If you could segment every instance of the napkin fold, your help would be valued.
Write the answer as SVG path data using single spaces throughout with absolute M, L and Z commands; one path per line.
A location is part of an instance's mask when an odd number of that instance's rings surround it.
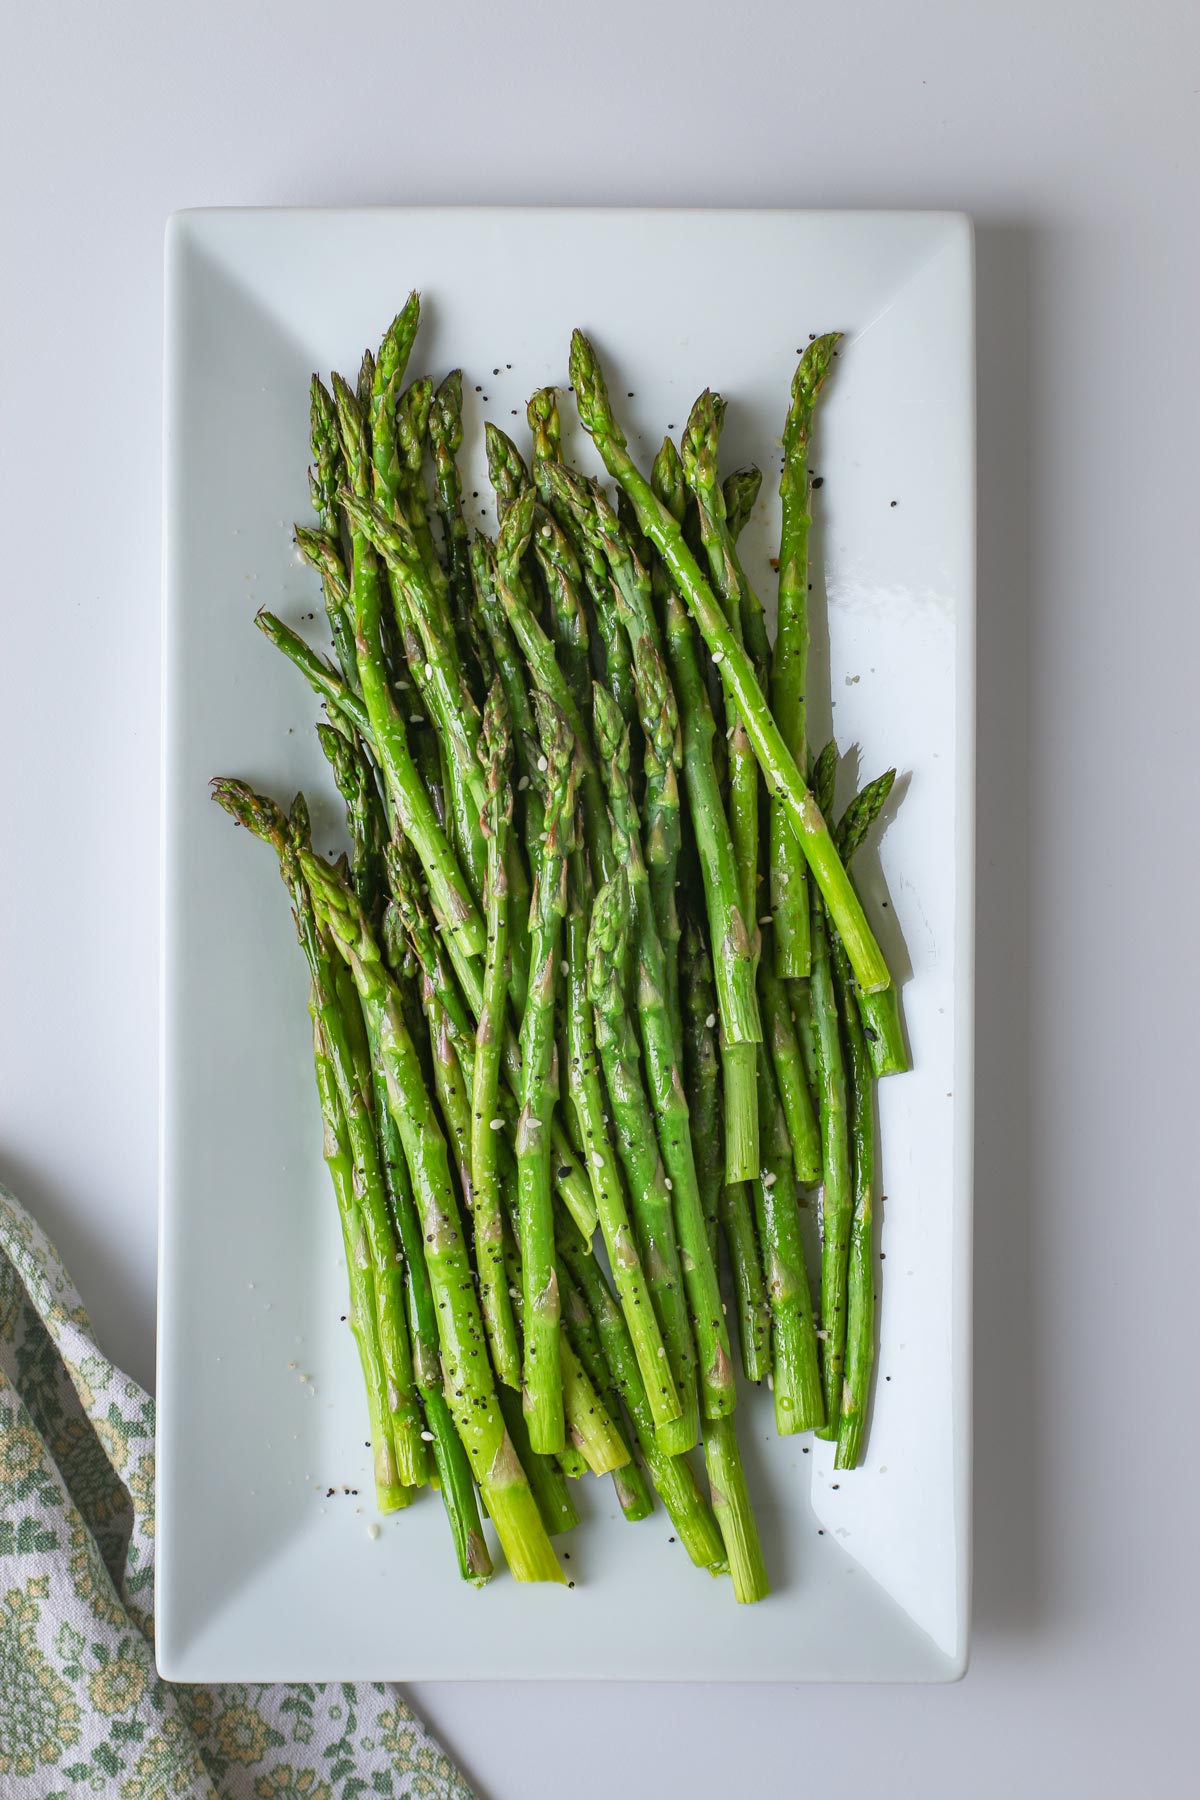
M 7 1800 L 70 1800 L 88 1794 L 145 1800 L 476 1800 L 472 1790 L 396 1690 L 381 1683 L 181 1685 L 162 1681 L 153 1656 L 155 1402 L 100 1353 L 79 1295 L 47 1237 L 7 1190 L 0 1187 L 0 1794 Z

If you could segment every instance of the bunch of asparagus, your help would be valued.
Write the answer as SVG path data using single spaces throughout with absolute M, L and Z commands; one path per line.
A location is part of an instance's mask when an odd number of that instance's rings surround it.
M 215 780 L 214 798 L 276 852 L 309 971 L 316 1077 L 369 1413 L 378 1506 L 401 1509 L 426 1485 L 439 1487 L 463 1577 L 479 1585 L 493 1573 L 479 1498 L 517 1580 L 564 1580 L 551 1538 L 578 1522 L 568 1478 L 611 1474 L 626 1517 L 646 1518 L 657 1495 L 694 1564 L 730 1576 L 738 1601 L 764 1597 L 768 1582 L 737 1443 L 734 1363 L 717 1257 L 723 1239 L 745 1377 L 771 1386 L 778 1431 L 834 1438 L 840 1469 L 861 1457 L 873 1356 L 874 1079 L 907 1066 L 895 993 L 847 867 L 891 790 L 892 771 L 863 789 L 831 829 L 836 750 L 829 744 L 809 771 L 806 713 L 812 422 L 838 337 L 815 338 L 799 360 L 784 432 L 778 630 L 773 648 L 737 545 L 762 480 L 756 468 L 718 477 L 723 401 L 704 392 L 678 445 L 667 437 L 648 478 L 631 459 L 591 344 L 577 331 L 569 359 L 574 402 L 618 493 L 563 463 L 556 390 L 529 400 L 530 454 L 489 423 L 485 447 L 499 515 L 496 539 L 467 532 L 461 472 L 462 378 L 404 380 L 420 317 L 414 293 L 352 383 L 312 379 L 310 488 L 317 524 L 297 528 L 297 545 L 320 577 L 335 656 L 327 660 L 271 613 L 257 621 L 326 704 L 319 736 L 345 804 L 351 851 L 334 863 L 314 851 L 303 795 L 285 813 L 237 779 Z M 811 1296 L 800 1212 L 822 1190 L 818 1301 Z

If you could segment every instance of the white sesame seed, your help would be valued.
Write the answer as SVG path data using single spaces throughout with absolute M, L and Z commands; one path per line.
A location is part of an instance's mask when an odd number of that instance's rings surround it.
M 776 1184 L 777 1176 L 775 1172 L 769 1171 L 762 1176 L 762 1183 L 764 1187 L 769 1188 Z
M 593 1165 L 598 1168 L 603 1167 L 604 1163 L 604 1158 L 602 1154 L 596 1150 L 591 1153 Z
M 712 659 L 715 663 L 719 663 L 723 658 L 724 653 L 719 649 L 717 649 L 712 652 Z
M 431 680 L 433 676 L 433 668 L 431 663 L 426 662 L 424 670 L 426 680 Z
M 526 775 L 519 777 L 518 785 L 518 791 L 524 791 L 528 789 L 530 785 L 530 778 Z
M 420 1435 L 423 1441 L 428 1442 L 434 1442 L 434 1434 L 427 1430 L 423 1430 Z
M 716 1025 L 716 1015 L 710 1012 L 705 1019 L 705 1026 L 710 1029 Z
M 548 768 L 548 762 L 547 757 L 543 754 L 538 757 L 537 766 L 539 772 L 546 772 Z
M 367 1524 L 366 1530 L 368 1538 L 373 1541 L 377 1540 L 380 1535 L 380 1526 L 373 1521 Z
M 504 1122 L 503 1118 L 495 1118 L 490 1121 L 490 1128 L 493 1130 L 501 1130 L 504 1126 Z
M 664 1177 L 665 1188 L 669 1191 L 673 1191 L 673 1183 L 670 1177 Z

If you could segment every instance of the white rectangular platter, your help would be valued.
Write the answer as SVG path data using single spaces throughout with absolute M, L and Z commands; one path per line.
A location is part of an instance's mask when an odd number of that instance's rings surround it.
M 157 1649 L 161 1672 L 174 1680 L 549 1677 L 718 1680 L 952 1680 L 965 1669 L 969 1608 L 974 532 L 973 270 L 970 222 L 951 214 L 403 209 L 184 212 L 168 225 L 166 283 L 163 966 Z M 459 1582 L 436 1496 L 384 1521 L 376 1537 L 359 1370 L 344 1315 L 346 1281 L 314 1094 L 303 967 L 273 859 L 208 801 L 209 777 L 236 773 L 287 801 L 299 786 L 311 796 L 320 848 L 341 843 L 339 808 L 312 729 L 317 703 L 252 624 L 261 605 L 300 625 L 322 612 L 314 578 L 296 562 L 290 528 L 306 517 L 307 382 L 312 369 L 352 371 L 414 285 L 426 303 L 412 371 L 464 367 L 475 523 L 494 528 L 479 448 L 486 414 L 524 440 L 524 400 L 538 384 L 565 384 L 569 330 L 581 323 L 597 341 L 634 449 L 648 458 L 706 384 L 726 394 L 725 467 L 756 459 L 767 474 L 745 555 L 769 594 L 780 433 L 798 349 L 818 330 L 847 333 L 820 415 L 813 739 L 830 722 L 867 777 L 894 763 L 902 774 L 881 840 L 859 869 L 869 909 L 903 990 L 915 1072 L 880 1084 L 882 1219 L 878 1385 L 865 1468 L 837 1476 L 830 1445 L 775 1437 L 768 1394 L 743 1394 L 743 1442 L 774 1592 L 752 1608 L 687 1563 L 664 1517 L 626 1524 L 608 1483 L 584 1483 L 582 1527 L 565 1540 L 573 1589 L 522 1589 L 502 1573 L 481 1593 Z M 833 692 L 822 671 L 828 615 Z M 575 431 L 570 453 L 595 466 Z

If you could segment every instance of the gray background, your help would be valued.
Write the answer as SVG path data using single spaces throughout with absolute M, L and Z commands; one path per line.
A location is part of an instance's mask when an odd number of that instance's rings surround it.
M 1197 1600 L 1194 1297 L 1197 1195 L 1183 1153 L 1193 1116 L 1197 946 L 1193 744 L 1196 669 L 1197 181 L 1200 15 L 1188 4 L 844 0 L 838 7 L 760 3 L 398 5 L 70 3 L 4 7 L 6 91 L 0 118 L 0 352 L 4 368 L 3 863 L 0 901 L 0 1172 L 48 1226 L 80 1282 L 105 1346 L 143 1381 L 151 1379 L 154 1285 L 161 235 L 171 209 L 205 204 L 494 201 L 964 207 L 978 222 L 980 369 L 980 700 L 975 1653 L 966 1682 L 947 1690 L 419 1687 L 413 1696 L 491 1800 L 672 1792 L 919 1796 L 1155 1793 L 1182 1776 Z

